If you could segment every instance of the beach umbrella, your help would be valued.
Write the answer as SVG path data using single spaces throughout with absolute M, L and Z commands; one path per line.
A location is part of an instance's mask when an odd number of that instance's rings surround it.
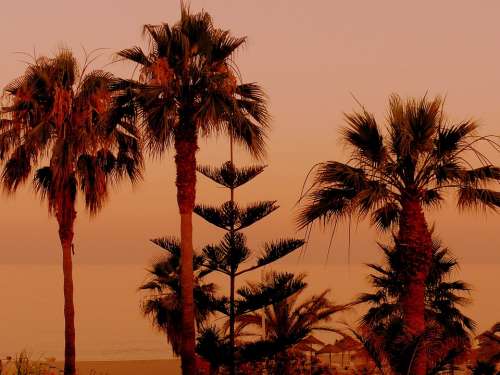
M 299 342 L 312 346 L 310 347 L 313 347 L 313 345 L 323 346 L 326 344 L 324 343 L 315 337 L 311 335 L 308 336 Z M 311 350 L 310 356 L 311 364 L 311 369 L 312 367 L 312 361 L 313 353 Z
M 316 354 L 324 354 L 328 353 L 329 355 L 329 366 L 331 369 L 331 354 L 334 353 L 338 353 L 342 352 L 343 349 L 337 344 L 333 345 L 332 344 L 328 344 L 323 347 L 323 348 L 319 350 Z
M 303 352 L 315 352 L 314 348 L 310 345 L 306 343 L 300 342 L 299 342 L 292 347 L 293 350 L 295 350 Z
M 312 370 L 312 361 L 313 353 L 316 353 L 316 351 L 311 345 L 307 343 L 303 340 L 301 341 L 292 347 L 292 349 L 304 352 L 309 352 L 310 354 L 310 358 L 311 372 Z
M 299 342 L 311 345 L 324 345 L 326 344 L 315 337 L 311 335 L 308 336 Z
M 350 336 L 346 336 L 338 342 L 339 346 L 345 350 L 346 351 L 352 351 L 360 349 L 362 345 L 357 341 L 351 337 Z
M 342 353 L 341 366 L 343 369 L 344 365 L 344 352 L 348 353 L 350 359 L 350 352 L 353 351 L 360 349 L 362 345 L 351 337 L 349 336 L 344 336 L 343 338 L 336 343 L 342 351 L 340 352 Z

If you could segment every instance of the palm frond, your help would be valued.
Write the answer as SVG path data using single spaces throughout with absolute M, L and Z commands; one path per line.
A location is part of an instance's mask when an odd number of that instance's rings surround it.
M 500 192 L 487 189 L 476 188 L 469 186 L 461 186 L 458 191 L 458 206 L 463 209 L 472 208 L 489 208 L 494 210 L 500 207 Z
M 39 193 L 42 199 L 46 198 L 50 194 L 51 190 L 52 178 L 52 172 L 51 167 L 47 166 L 38 169 L 35 173 L 34 178 L 34 186 L 35 192 Z
M 363 158 L 376 165 L 381 164 L 385 159 L 387 155 L 387 151 L 383 142 L 383 138 L 373 115 L 365 111 L 344 115 L 348 124 L 348 127 L 344 128 L 342 132 L 343 138 L 349 145 L 353 147 L 355 154 Z
M 438 160 L 453 154 L 463 147 L 468 138 L 473 135 L 477 128 L 477 123 L 470 121 L 466 121 L 466 122 L 448 127 L 440 127 L 436 138 L 434 142 L 434 153 Z
M 178 238 L 174 237 L 160 237 L 162 238 L 151 239 L 150 241 L 164 250 L 168 251 L 172 256 L 179 258 L 181 253 L 181 246 L 180 241 Z
M 389 229 L 399 222 L 399 218 L 401 213 L 401 208 L 397 203 L 393 202 L 388 202 L 388 203 L 372 212 L 371 218 L 372 224 L 376 225 L 380 230 L 384 231 Z
M 306 284 L 301 279 L 290 273 L 276 273 L 278 272 L 269 274 L 266 281 L 251 285 L 241 287 L 237 290 L 237 294 L 242 298 L 238 302 L 236 307 L 237 315 L 247 314 L 248 313 L 269 305 L 283 300 L 291 296 L 304 288 Z
M 482 167 L 465 171 L 464 175 L 462 177 L 463 182 L 470 185 L 492 181 L 500 181 L 500 168 L 492 165 Z
M 337 218 L 345 218 L 352 210 L 352 201 L 356 194 L 356 192 L 352 189 L 334 188 L 328 187 L 311 192 L 307 198 L 306 204 L 296 219 L 299 228 L 303 228 L 315 221 L 319 221 L 325 224 L 331 220 Z

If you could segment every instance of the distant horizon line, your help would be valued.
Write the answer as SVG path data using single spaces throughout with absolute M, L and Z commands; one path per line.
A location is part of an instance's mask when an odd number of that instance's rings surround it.
M 285 261 L 276 265 L 279 267 L 283 265 L 295 266 L 304 265 L 325 266 L 323 267 L 334 266 L 367 266 L 368 263 L 358 262 L 344 263 L 332 262 L 326 263 L 328 264 L 317 262 L 297 262 Z M 118 262 L 114 263 L 110 262 L 104 262 L 100 263 L 86 262 L 82 263 L 74 262 L 74 266 L 114 266 L 143 266 L 147 267 L 151 263 L 127 262 Z M 41 263 L 21 262 L 10 262 L 4 263 L 0 262 L 0 266 L 55 266 L 60 267 L 60 262 L 45 262 Z M 492 262 L 491 261 L 479 262 L 461 262 L 459 259 L 459 266 L 464 265 L 500 266 L 500 260 Z M 272 268 L 270 265 L 265 268 Z

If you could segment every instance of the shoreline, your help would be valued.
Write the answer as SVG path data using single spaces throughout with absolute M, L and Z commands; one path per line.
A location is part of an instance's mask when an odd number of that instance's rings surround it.
M 180 359 L 158 359 L 156 360 L 113 360 L 91 361 L 77 361 L 76 367 L 78 375 L 135 375 L 139 374 L 144 375 L 158 375 L 163 374 L 176 375 L 181 374 L 180 363 Z M 52 363 L 59 369 L 63 369 L 63 362 L 59 361 Z

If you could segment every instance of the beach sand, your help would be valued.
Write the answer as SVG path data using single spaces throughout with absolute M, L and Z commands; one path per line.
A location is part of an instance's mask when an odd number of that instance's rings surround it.
M 85 361 L 77 362 L 77 374 L 80 375 L 176 375 L 181 374 L 179 359 L 174 359 L 170 360 L 138 360 L 116 361 Z M 62 368 L 63 364 L 60 362 L 56 362 L 57 368 Z

